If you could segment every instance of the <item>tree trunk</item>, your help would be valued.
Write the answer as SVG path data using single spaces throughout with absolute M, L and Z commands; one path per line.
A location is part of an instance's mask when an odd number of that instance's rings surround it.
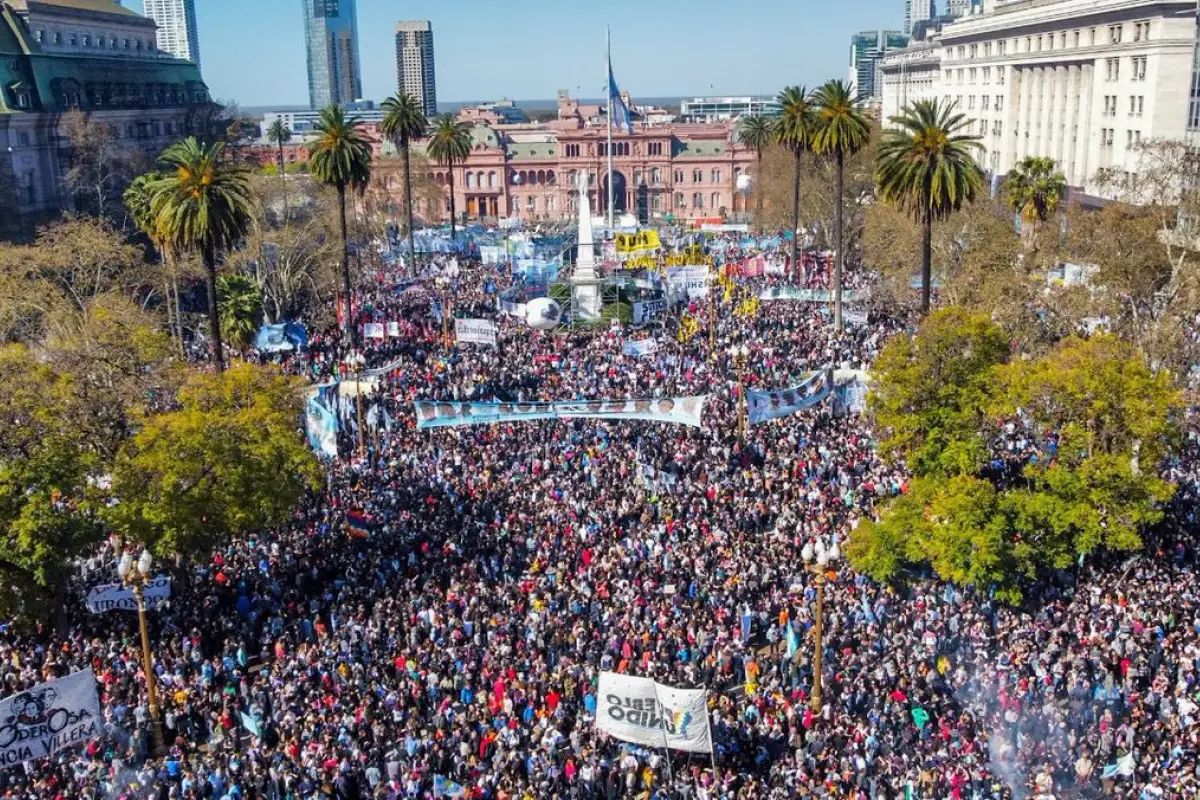
M 352 299 L 351 283 L 349 267 L 348 240 L 346 214 L 346 186 L 339 183 L 337 187 L 339 202 L 339 221 L 342 244 L 341 265 L 345 313 L 345 324 L 349 340 L 353 344 L 357 343 L 356 329 L 352 317 Z
M 217 272 L 214 253 L 211 247 L 205 247 L 202 255 L 207 277 L 208 310 L 213 357 L 218 372 L 224 372 L 223 348 L 220 325 L 219 311 L 217 297 Z
M 836 153 L 835 200 L 835 232 L 836 248 L 834 270 L 834 285 L 833 289 L 834 303 L 834 327 L 835 333 L 840 334 L 843 330 L 843 304 L 842 289 L 844 262 L 843 220 L 844 188 L 844 153 L 839 149 Z
M 409 266 L 412 276 L 416 276 L 415 240 L 413 218 L 413 199 L 411 193 L 411 174 L 409 144 L 406 134 L 402 139 L 401 144 L 404 166 L 404 186 L 406 211 L 407 233 L 409 241 L 409 251 L 410 261 Z
M 289 217 L 289 212 L 286 182 L 286 174 L 283 143 L 281 139 L 278 144 L 279 148 L 279 165 L 283 196 L 284 214 L 284 222 L 286 223 Z
M 448 182 L 450 193 L 450 224 L 451 242 L 453 247 L 455 240 L 455 217 L 456 213 L 455 202 L 455 196 L 453 172 L 453 163 L 452 159 L 449 163 L 448 176 Z
M 797 148 L 794 153 L 795 157 L 795 167 L 793 189 L 793 204 L 792 223 L 791 266 L 794 276 L 799 275 L 798 249 L 798 237 L 800 182 L 801 151 Z
M 924 211 L 922 239 L 922 285 L 921 312 L 923 316 L 929 314 L 931 303 L 931 273 L 932 251 L 932 235 L 933 215 L 932 210 L 927 207 Z
M 754 189 L 756 197 L 756 205 L 755 218 L 756 228 L 761 236 L 763 232 L 763 224 L 762 215 L 763 203 L 762 178 L 762 148 L 757 150 L 755 181 Z
M 186 361 L 187 359 L 187 352 L 184 340 L 184 326 L 179 298 L 178 276 L 173 274 L 171 281 L 172 284 L 176 326 L 175 331 L 175 335 L 181 357 Z

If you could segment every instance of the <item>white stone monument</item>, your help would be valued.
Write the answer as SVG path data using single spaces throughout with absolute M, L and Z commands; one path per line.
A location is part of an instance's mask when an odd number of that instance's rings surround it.
M 601 307 L 600 282 L 596 270 L 592 220 L 588 195 L 588 175 L 582 171 L 578 177 L 578 189 L 579 193 L 578 208 L 579 217 L 578 228 L 578 251 L 577 260 L 571 281 L 573 286 L 573 312 L 579 318 L 585 320 L 599 319 Z

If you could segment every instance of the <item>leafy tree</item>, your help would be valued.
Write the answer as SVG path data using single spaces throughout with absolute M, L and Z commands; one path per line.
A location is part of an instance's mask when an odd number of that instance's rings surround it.
M 816 128 L 812 141 L 813 150 L 819 154 L 832 155 L 836 166 L 835 194 L 836 198 L 836 258 L 833 278 L 835 331 L 840 333 L 843 329 L 842 310 L 842 279 L 845 259 L 843 217 L 845 164 L 846 156 L 865 148 L 870 136 L 870 126 L 859 107 L 860 100 L 843 81 L 832 80 L 815 90 L 812 100 L 815 106 Z
M 449 187 L 451 240 L 455 239 L 455 216 L 454 165 L 464 163 L 469 155 L 471 147 L 471 127 L 469 123 L 456 121 L 452 115 L 444 114 L 434 120 L 427 144 L 427 153 L 436 162 L 446 167 Z
M 282 375 L 272 368 L 240 363 L 223 373 L 194 373 L 179 392 L 179 409 L 150 417 L 117 457 L 112 474 L 113 493 L 121 502 L 106 510 L 106 517 L 115 529 L 163 554 L 203 552 L 231 537 L 244 536 L 286 522 L 305 492 L 318 490 L 322 483 L 320 466 L 298 432 L 303 387 L 299 381 Z
M 879 147 L 876 179 L 883 198 L 913 215 L 923 226 L 922 251 L 922 313 L 928 313 L 930 307 L 933 221 L 946 219 L 974 199 L 983 185 L 983 174 L 973 154 L 980 147 L 979 137 L 964 133 L 972 122 L 963 114 L 955 112 L 953 105 L 934 100 L 916 102 L 890 121 L 896 127 L 885 130 Z
M 218 371 L 225 369 L 217 295 L 217 252 L 232 248 L 245 234 L 251 201 L 245 170 L 223 159 L 223 143 L 204 145 L 190 137 L 169 147 L 160 157 L 164 176 L 149 186 L 154 227 L 164 247 L 174 252 L 192 252 L 200 255 L 207 276 L 209 326 L 214 360 Z
M 345 309 L 345 324 L 352 340 L 358 337 L 352 317 L 352 290 L 349 266 L 349 241 L 346 223 L 346 190 L 363 191 L 369 182 L 371 165 L 371 149 L 357 117 L 348 117 L 338 104 L 331 104 L 322 110 L 320 118 L 314 127 L 317 137 L 309 146 L 309 169 L 315 179 L 321 183 L 335 188 L 338 196 L 340 232 L 342 245 L 341 268 Z
M 108 200 L 119 191 L 119 186 L 130 165 L 129 160 L 117 143 L 118 132 L 112 124 L 91 118 L 87 113 L 76 109 L 63 114 L 61 129 L 66 139 L 70 154 L 70 166 L 63 178 L 64 183 L 76 197 L 79 209 L 89 211 L 102 218 L 108 214 Z
M 227 273 L 218 277 L 218 303 L 221 310 L 223 338 L 236 344 L 243 352 L 251 345 L 262 321 L 262 296 L 257 286 L 250 277 L 239 273 Z
M 381 133 L 391 139 L 396 145 L 402 156 L 404 164 L 404 178 L 406 229 L 409 239 L 410 267 L 416 275 L 416 262 L 412 205 L 413 207 L 410 155 L 410 145 L 411 141 L 424 135 L 427 127 L 427 123 L 422 107 L 413 96 L 403 91 L 399 96 L 389 97 L 383 104 L 384 117 L 380 127 Z
M 278 148 L 279 175 L 281 180 L 285 220 L 288 216 L 286 182 L 286 176 L 287 166 L 284 154 L 284 145 L 292 139 L 292 132 L 284 123 L 281 117 L 276 117 L 265 133 L 267 141 L 276 144 Z
M 1037 230 L 1056 212 L 1067 188 L 1065 176 L 1056 167 L 1054 159 L 1047 157 L 1030 156 L 1021 160 L 1007 178 L 1004 185 L 1004 193 L 1010 207 L 1021 217 L 1023 237 L 1031 250 L 1037 250 Z
M 790 86 L 781 91 L 777 99 L 781 111 L 775 122 L 775 139 L 792 153 L 794 161 L 791 231 L 791 263 L 794 270 L 798 262 L 798 236 L 800 205 L 800 183 L 801 163 L 803 154 L 812 150 L 813 139 L 817 125 L 811 96 L 804 87 Z
M 738 141 L 745 146 L 754 150 L 756 155 L 756 166 L 754 176 L 755 185 L 754 190 L 756 203 L 755 224 L 761 234 L 763 227 L 763 192 L 761 183 L 763 176 L 762 165 L 764 152 L 774 139 L 774 132 L 771 120 L 763 115 L 753 115 L 741 119 L 737 131 Z

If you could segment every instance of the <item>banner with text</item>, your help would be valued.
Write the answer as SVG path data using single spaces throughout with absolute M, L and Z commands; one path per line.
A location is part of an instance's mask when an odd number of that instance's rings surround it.
M 668 292 L 675 296 L 686 296 L 692 299 L 706 297 L 708 292 L 709 269 L 704 266 L 681 266 L 679 267 L 668 267 L 666 271 Z
M 503 422 L 553 419 L 596 418 L 616 420 L 644 420 L 700 427 L 703 408 L 707 395 L 674 398 L 579 401 L 567 401 L 544 403 L 486 403 L 414 401 L 414 411 L 418 429 Z
M 474 343 L 496 345 L 497 329 L 495 323 L 481 319 L 458 318 L 454 320 L 456 340 L 459 343 Z
M 622 350 L 624 355 L 639 357 L 656 354 L 659 350 L 659 344 L 657 340 L 651 339 L 645 339 L 643 340 L 632 340 L 623 342 Z
M 833 374 L 831 369 L 824 369 L 814 374 L 798 386 L 776 391 L 747 391 L 749 423 L 755 424 L 787 416 L 817 404 L 830 395 L 833 390 Z
M 827 303 L 833 300 L 832 293 L 824 289 L 803 289 L 791 287 L 773 287 L 762 290 L 758 298 L 763 301 L 782 300 L 793 300 L 807 302 L 816 302 Z M 859 292 L 843 289 L 843 303 L 853 303 L 859 299 Z
M 93 670 L 87 669 L 56 680 L 38 684 L 29 689 L 0 701 L 0 768 L 12 766 L 28 761 L 47 757 L 74 745 L 84 744 L 102 733 L 100 711 Z
M 643 324 L 649 322 L 656 316 L 664 312 L 667 307 L 667 301 L 662 299 L 655 299 L 646 301 L 634 302 L 632 305 L 632 324 Z
M 94 614 L 115 610 L 137 611 L 137 603 L 133 591 L 119 582 L 94 586 L 85 595 L 85 604 L 89 611 Z M 162 575 L 145 584 L 143 598 L 146 612 L 157 610 L 171 596 L 171 577 Z
M 676 689 L 648 678 L 601 671 L 597 693 L 596 727 L 620 740 L 651 747 L 666 747 L 687 752 L 712 753 L 713 745 L 707 706 L 707 692 L 703 689 Z

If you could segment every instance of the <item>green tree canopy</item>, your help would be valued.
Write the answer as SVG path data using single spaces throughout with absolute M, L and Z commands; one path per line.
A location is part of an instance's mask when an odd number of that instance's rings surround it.
M 218 304 L 221 310 L 222 330 L 223 337 L 243 350 L 247 349 L 252 343 L 262 321 L 263 301 L 259 288 L 249 276 L 239 273 L 226 273 L 218 277 Z

